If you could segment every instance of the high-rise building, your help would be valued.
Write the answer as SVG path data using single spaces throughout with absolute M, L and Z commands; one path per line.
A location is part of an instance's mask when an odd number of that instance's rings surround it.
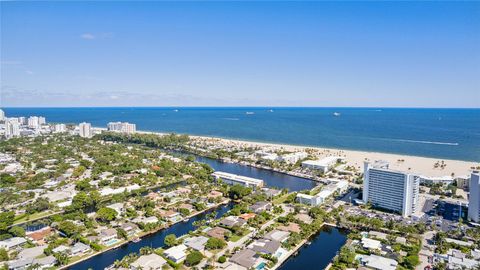
M 32 116 L 28 118 L 28 127 L 34 129 L 38 128 L 39 126 L 39 118 L 36 116 Z
M 468 217 L 469 220 L 473 221 L 478 223 L 480 220 L 480 171 L 473 171 L 471 174 L 469 186 L 470 192 L 469 196 Z
M 9 119 L 7 117 L 5 125 L 5 137 L 8 138 L 16 137 L 20 136 L 20 125 L 17 118 L 13 118 Z
M 59 133 L 66 132 L 66 125 L 64 124 L 56 124 L 54 127 L 54 131 L 55 133 Z
M 5 114 L 3 110 L 1 108 L 0 111 L 0 121 L 4 121 L 5 119 Z
M 93 131 L 90 123 L 89 123 L 84 122 L 79 124 L 79 133 L 80 137 L 89 138 L 91 138 L 93 135 Z
M 111 122 L 107 124 L 107 127 L 108 131 L 122 132 L 125 133 L 132 133 L 136 132 L 136 126 L 137 125 L 126 122 Z
M 46 123 L 46 118 L 44 117 L 38 117 L 38 124 L 41 125 L 45 125 Z
M 18 118 L 20 125 L 26 125 L 28 124 L 27 119 L 26 117 L 18 117 Z
M 364 203 L 370 203 L 375 207 L 384 209 L 399 213 L 404 217 L 409 216 L 415 212 L 418 204 L 419 184 L 419 179 L 415 175 L 392 170 L 389 169 L 389 163 L 382 161 L 378 161 L 373 164 L 365 161 L 364 168 L 364 176 L 363 199 Z

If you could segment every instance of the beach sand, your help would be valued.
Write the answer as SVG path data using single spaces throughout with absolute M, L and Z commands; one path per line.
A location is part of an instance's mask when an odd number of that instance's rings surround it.
M 367 160 L 371 161 L 380 160 L 389 161 L 391 169 L 403 171 L 431 177 L 448 176 L 454 175 L 455 176 L 465 176 L 469 175 L 474 167 L 480 166 L 480 162 L 475 162 L 443 159 L 404 155 L 362 151 L 346 150 L 317 147 L 311 147 L 257 142 L 219 138 L 200 136 L 189 136 L 197 140 L 219 144 L 224 146 L 259 147 L 275 150 L 282 150 L 291 152 L 298 151 L 304 151 L 311 148 L 320 158 L 328 156 L 340 156 L 344 158 L 348 165 L 355 166 L 359 171 L 363 171 L 363 162 Z M 442 168 L 439 166 L 435 169 L 435 163 L 443 163 L 447 165 Z

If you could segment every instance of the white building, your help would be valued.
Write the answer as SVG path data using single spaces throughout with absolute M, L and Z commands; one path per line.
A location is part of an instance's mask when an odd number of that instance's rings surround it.
M 28 118 L 28 127 L 33 129 L 37 129 L 38 128 L 40 124 L 39 123 L 39 117 L 35 116 L 32 116 Z
M 61 133 L 66 132 L 67 128 L 66 130 L 66 125 L 64 124 L 56 124 L 54 127 L 54 132 L 57 133 Z
M 373 206 L 389 210 L 400 213 L 404 217 L 409 216 L 414 213 L 418 204 L 419 184 L 419 178 L 411 174 L 391 170 L 387 167 L 390 165 L 386 162 L 377 162 L 372 165 L 365 161 L 364 168 L 364 176 L 363 201 L 366 203 L 370 202 Z
M 425 176 L 419 176 L 420 182 L 420 183 L 425 184 L 431 185 L 436 184 L 448 185 L 454 182 L 454 178 L 451 176 L 446 175 L 444 176 L 437 177 Z
M 8 138 L 16 137 L 20 136 L 20 123 L 19 123 L 17 118 L 7 118 L 5 125 L 5 137 Z
M 302 162 L 302 167 L 314 170 L 317 170 L 322 172 L 325 173 L 332 169 L 337 163 L 337 162 L 342 160 L 343 159 L 341 157 L 333 156 L 330 157 L 326 157 L 320 160 L 309 160 Z
M 5 114 L 3 110 L 1 108 L 0 111 L 0 121 L 4 121 L 5 119 Z
M 84 122 L 79 124 L 79 133 L 80 137 L 89 138 L 91 138 L 93 135 L 93 131 L 90 123 L 89 123 Z
M 46 123 L 46 118 L 44 117 L 38 117 L 38 125 L 45 125 Z
M 296 197 L 297 202 L 300 202 L 298 203 L 314 206 L 316 206 L 321 204 L 321 200 L 319 196 L 314 196 L 306 194 L 300 193 L 298 193 Z
M 237 175 L 229 173 L 217 171 L 217 172 L 212 173 L 212 176 L 217 180 L 221 179 L 224 182 L 231 185 L 238 184 L 249 187 L 257 188 L 258 187 L 263 187 L 264 183 L 264 181 L 263 180 L 249 177 Z
M 276 159 L 279 161 L 293 164 L 300 160 L 304 159 L 308 157 L 308 154 L 304 152 L 295 152 L 297 153 L 292 153 L 280 156 Z
M 126 133 L 132 133 L 136 132 L 136 126 L 137 125 L 126 122 L 111 122 L 107 124 L 107 127 L 108 131 L 112 131 Z
M 178 263 L 186 259 L 186 255 L 185 251 L 187 250 L 187 246 L 183 244 L 180 245 L 176 246 L 175 246 L 168 249 L 164 251 L 164 255 L 169 259 L 176 263 Z
M 468 219 L 477 223 L 480 221 L 480 172 L 478 171 L 473 171 L 471 174 L 469 187 L 470 191 L 469 200 L 468 215 Z

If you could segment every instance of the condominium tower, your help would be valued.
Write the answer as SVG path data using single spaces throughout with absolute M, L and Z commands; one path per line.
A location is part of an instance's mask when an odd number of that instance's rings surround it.
M 480 171 L 474 171 L 471 173 L 470 184 L 470 188 L 469 186 L 470 192 L 469 198 L 468 215 L 468 219 L 477 223 L 480 222 Z
M 79 124 L 79 133 L 80 137 L 89 138 L 91 138 L 93 136 L 93 132 L 90 123 L 89 123 L 84 122 Z
M 370 203 L 375 207 L 381 208 L 399 213 L 404 217 L 409 216 L 414 213 L 418 204 L 419 184 L 419 179 L 414 175 L 389 169 L 389 163 L 382 161 L 378 161 L 373 164 L 366 162 L 364 164 L 364 177 L 363 200 L 366 203 Z

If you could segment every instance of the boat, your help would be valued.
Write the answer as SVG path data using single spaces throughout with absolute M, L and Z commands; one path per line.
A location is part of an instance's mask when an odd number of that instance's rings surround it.
M 113 265 L 110 265 L 104 268 L 104 270 L 111 270 L 115 268 L 115 264 L 111 264 Z
M 176 112 L 180 111 L 177 109 L 172 110 L 175 112 Z
M 189 218 L 184 219 L 182 222 L 186 222 L 185 223 L 189 221 Z
M 338 112 L 334 112 L 333 115 L 335 116 L 339 116 L 342 115 Z
M 269 111 L 270 112 L 274 112 L 271 108 Z
M 246 112 L 247 115 L 252 115 L 256 113 L 253 112 Z
M 136 239 L 135 237 L 132 241 L 132 242 L 137 243 L 141 241 L 141 240 L 138 236 Z

